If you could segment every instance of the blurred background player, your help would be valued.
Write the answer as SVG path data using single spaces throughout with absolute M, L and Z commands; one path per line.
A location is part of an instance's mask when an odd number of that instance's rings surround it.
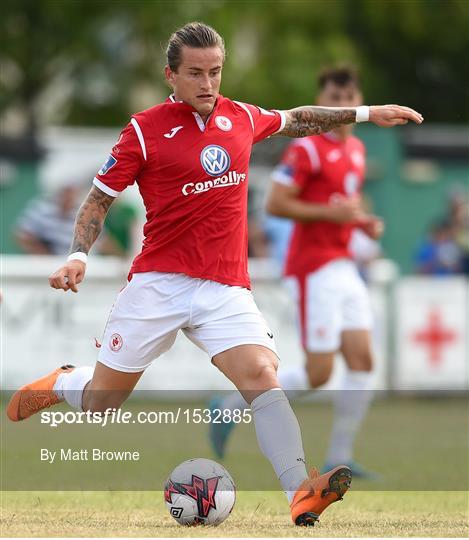
M 373 361 L 371 341 L 372 313 L 367 289 L 351 257 L 350 242 L 354 227 L 374 241 L 381 236 L 384 226 L 380 219 L 366 212 L 360 193 L 365 174 L 365 151 L 363 143 L 352 135 L 352 127 L 347 125 L 326 133 L 297 139 L 288 146 L 280 163 L 274 171 L 272 188 L 267 203 L 267 210 L 270 214 L 295 221 L 284 269 L 287 283 L 297 304 L 301 331 L 302 344 L 306 355 L 306 365 L 278 372 L 282 388 L 291 392 L 320 387 L 328 382 L 332 373 L 335 354 L 340 351 L 344 357 L 346 368 L 339 386 L 334 393 L 335 413 L 331 439 L 325 467 L 341 462 L 347 463 L 357 477 L 375 477 L 352 459 L 353 442 L 371 401 L 373 385 L 372 375 Z M 359 106 L 363 103 L 357 72 L 349 66 L 323 70 L 318 79 L 319 92 L 317 105 L 342 107 Z M 219 458 L 224 454 L 226 441 L 233 424 L 224 425 L 212 424 L 212 443 Z M 216 404 L 220 408 L 244 408 L 239 395 L 235 394 Z

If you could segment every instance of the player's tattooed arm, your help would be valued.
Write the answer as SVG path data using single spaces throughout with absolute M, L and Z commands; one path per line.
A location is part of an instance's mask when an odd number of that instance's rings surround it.
M 76 216 L 74 236 L 71 248 L 71 253 L 81 252 L 87 255 L 91 247 L 101 232 L 108 210 L 115 199 L 93 186 L 81 206 Z M 76 293 L 78 292 L 78 285 L 83 281 L 86 270 L 86 262 L 80 259 L 72 258 L 49 276 L 49 283 L 52 288 L 66 291 L 71 290 Z
M 310 135 L 317 135 L 321 133 L 327 132 L 342 125 L 354 123 L 356 120 L 356 108 L 334 108 L 311 106 L 304 106 L 285 111 L 286 121 L 284 128 L 276 134 L 291 137 L 304 137 Z
M 302 137 L 310 135 L 317 135 L 321 133 L 329 131 L 340 126 L 356 122 L 357 114 L 357 109 L 353 108 L 335 108 L 311 106 L 305 106 L 292 109 L 284 112 L 286 116 L 285 127 L 276 134 L 292 137 Z M 392 127 L 406 124 L 410 121 L 420 124 L 423 122 L 423 116 L 416 111 L 406 106 L 392 105 L 382 105 L 368 107 L 368 120 L 376 125 L 380 127 Z
M 98 188 L 93 186 L 81 206 L 77 214 L 75 225 L 74 236 L 70 253 L 81 252 L 87 254 L 102 230 L 105 218 L 109 209 L 115 198 L 105 193 Z

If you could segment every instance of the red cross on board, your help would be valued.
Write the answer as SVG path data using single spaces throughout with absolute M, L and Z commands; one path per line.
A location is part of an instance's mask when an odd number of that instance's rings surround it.
M 445 328 L 443 324 L 440 310 L 436 309 L 433 309 L 429 312 L 427 326 L 413 333 L 412 338 L 414 342 L 422 345 L 428 348 L 430 364 L 435 367 L 443 360 L 442 351 L 444 346 L 456 340 L 457 333 L 447 328 Z

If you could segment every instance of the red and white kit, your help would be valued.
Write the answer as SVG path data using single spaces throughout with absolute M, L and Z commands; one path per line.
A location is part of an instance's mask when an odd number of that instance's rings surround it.
M 287 277 L 287 283 L 298 303 L 303 347 L 310 352 L 329 352 L 339 349 L 341 331 L 349 329 L 370 329 L 372 324 L 371 308 L 367 290 L 351 258 L 348 247 L 353 228 L 353 224 L 340 224 L 324 221 L 313 221 L 306 223 L 296 222 L 291 239 L 284 272 Z M 331 133 L 294 140 L 287 149 L 273 176 L 274 181 L 287 185 L 295 185 L 300 188 L 299 199 L 318 204 L 332 204 L 337 198 L 355 196 L 360 190 L 364 180 L 365 164 L 365 151 L 363 143 L 356 137 L 350 136 L 341 142 Z
M 240 344 L 260 344 L 276 351 L 272 335 L 252 298 L 247 267 L 247 216 L 248 168 L 252 145 L 284 128 L 285 117 L 282 112 L 270 111 L 251 105 L 232 101 L 220 95 L 213 111 L 205 124 L 192 106 L 169 97 L 165 102 L 135 115 L 121 134 L 108 159 L 94 179 L 94 184 L 108 195 L 116 196 L 128 186 L 137 183 L 146 208 L 143 249 L 132 263 L 127 287 L 120 293 L 110 315 L 99 356 L 99 362 L 120 371 L 141 371 L 172 344 L 179 328 L 211 356 Z

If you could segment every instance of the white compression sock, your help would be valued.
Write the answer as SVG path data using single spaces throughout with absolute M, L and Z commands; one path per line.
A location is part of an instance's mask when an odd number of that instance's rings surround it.
M 252 401 L 251 406 L 258 441 L 260 449 L 271 463 L 290 502 L 301 483 L 308 477 L 306 468 L 300 428 L 296 417 L 283 391 L 279 387 L 265 392 Z
M 329 465 L 348 464 L 352 459 L 353 451 L 353 447 L 356 435 L 361 425 L 367 411 L 373 395 L 373 387 L 374 373 L 365 371 L 355 371 L 347 370 L 344 374 L 340 387 L 334 391 L 334 419 L 329 449 L 326 461 Z
M 72 407 L 81 411 L 82 409 L 82 401 L 83 391 L 87 383 L 92 380 L 94 369 L 93 367 L 86 366 L 77 368 L 70 372 L 59 375 L 53 389 L 59 399 L 64 400 Z
M 296 396 L 301 392 L 310 389 L 307 373 L 304 366 L 297 366 L 286 369 L 279 369 L 278 378 L 281 388 L 285 391 L 290 399 Z

